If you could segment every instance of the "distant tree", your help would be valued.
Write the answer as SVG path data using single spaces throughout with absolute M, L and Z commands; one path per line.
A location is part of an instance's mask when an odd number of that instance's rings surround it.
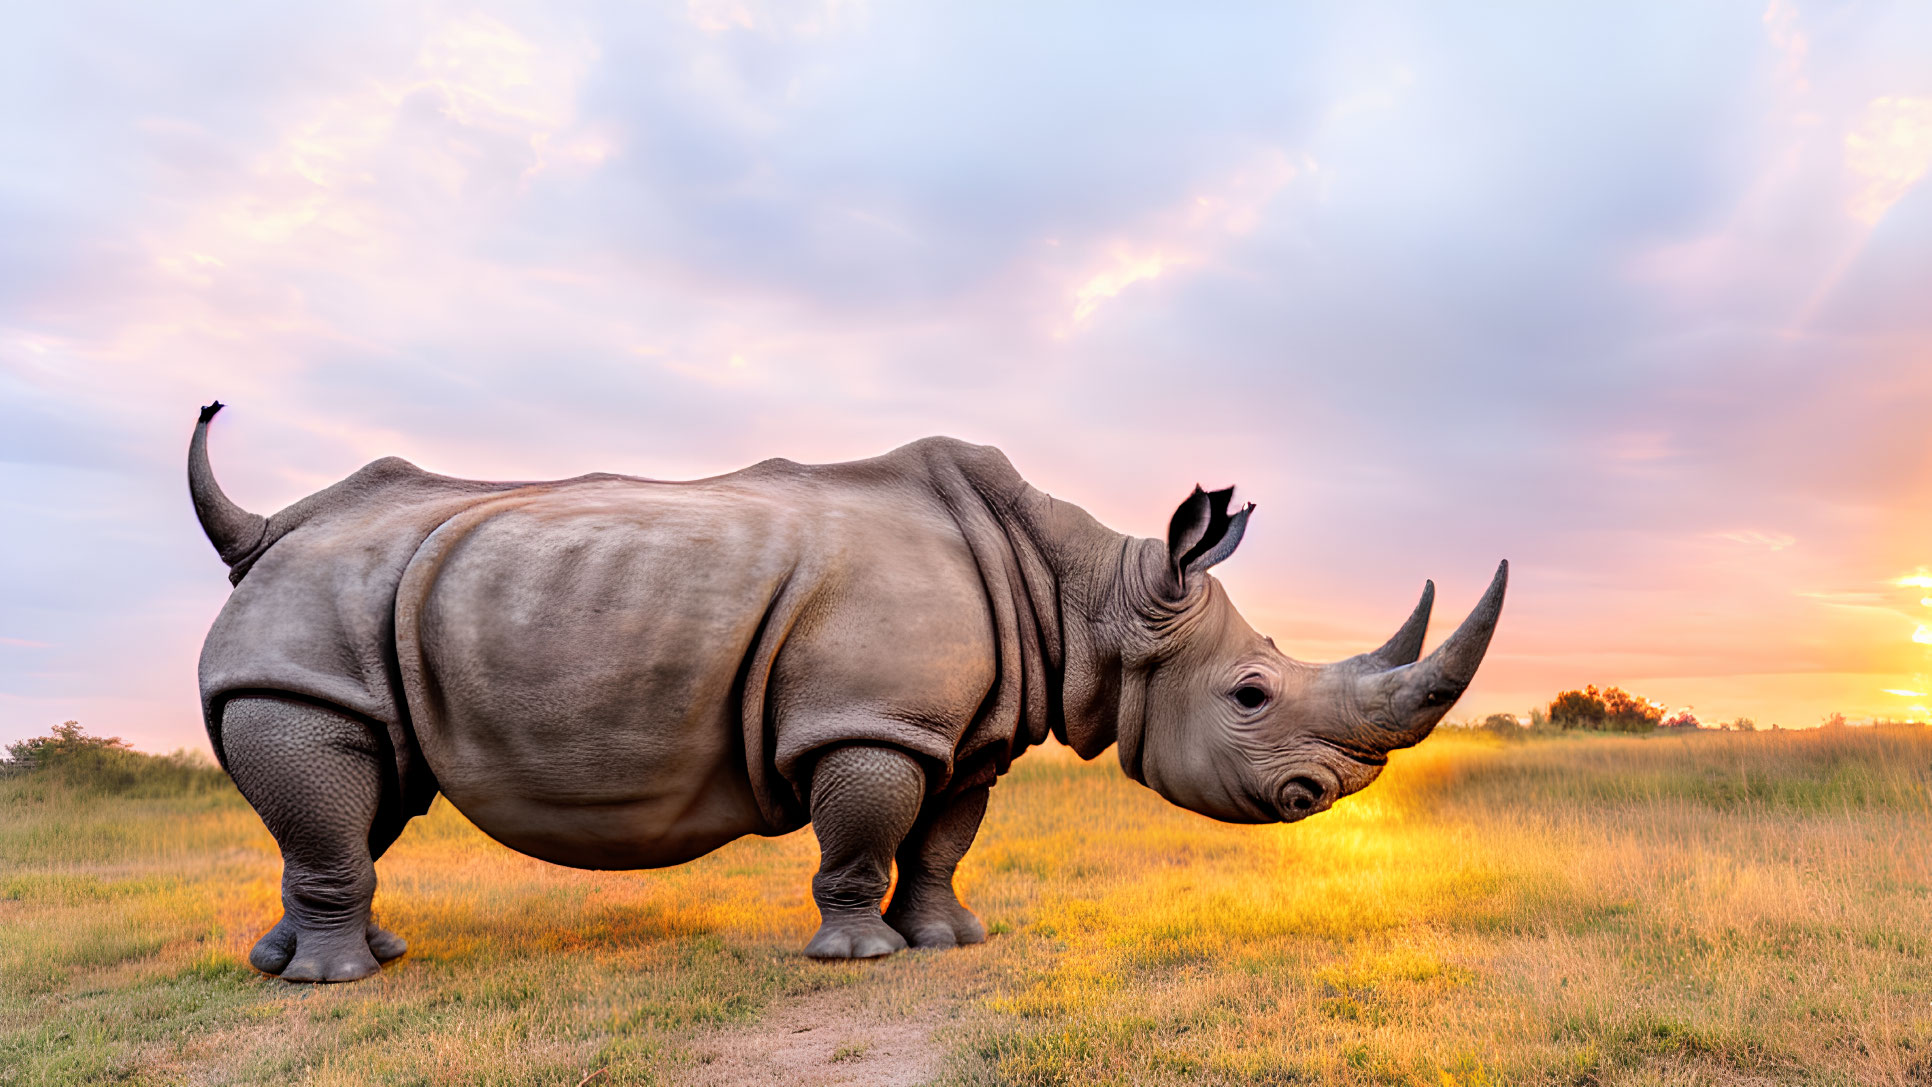
M 1738 717 L 1728 727 L 1734 731 L 1747 732 L 1754 732 L 1758 729 L 1755 723 L 1751 718 L 1745 717 Z
M 1547 713 L 1550 723 L 1562 729 L 1585 728 L 1601 728 L 1607 716 L 1607 708 L 1596 687 L 1590 686 L 1585 691 L 1571 690 L 1562 692 L 1550 703 Z
M 1664 710 L 1617 687 L 1611 687 L 1603 692 L 1602 697 L 1606 707 L 1606 727 L 1614 731 L 1639 732 L 1651 731 L 1663 722 Z
M 1548 721 L 1560 728 L 1585 728 L 1647 733 L 1663 721 L 1664 710 L 1616 686 L 1600 689 L 1592 684 L 1581 691 L 1572 690 L 1560 693 L 1548 708 Z
M 1836 729 L 1847 727 L 1847 721 L 1842 712 L 1834 712 L 1824 717 L 1821 723 L 1820 728 Z
M 1544 708 L 1539 706 L 1531 708 L 1528 712 L 1528 727 L 1533 730 L 1542 730 L 1547 728 L 1551 722 Z
M 1687 709 L 1679 711 L 1663 720 L 1659 727 L 1678 729 L 1696 729 L 1700 727 L 1699 720 Z

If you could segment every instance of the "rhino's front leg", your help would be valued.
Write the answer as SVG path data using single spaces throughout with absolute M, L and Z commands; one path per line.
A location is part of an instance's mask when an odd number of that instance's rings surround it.
M 987 785 L 966 790 L 938 805 L 907 837 L 898 852 L 899 881 L 884 919 L 915 948 L 946 948 L 985 941 L 986 931 L 977 917 L 958 900 L 952 882 L 956 867 L 972 843 L 985 812 L 988 796 Z
M 808 956 L 830 959 L 881 957 L 906 948 L 906 941 L 882 919 L 880 905 L 889 886 L 893 855 L 917 818 L 925 793 L 925 776 L 917 760 L 902 751 L 868 744 L 831 748 L 817 759 L 810 786 L 810 805 L 814 830 L 821 847 L 821 866 L 812 883 L 823 923 L 805 950 Z

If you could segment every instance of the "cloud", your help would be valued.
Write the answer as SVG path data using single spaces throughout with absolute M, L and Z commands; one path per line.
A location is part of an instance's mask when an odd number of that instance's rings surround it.
M 1851 217 L 1868 226 L 1875 226 L 1890 208 L 1924 177 L 1932 162 L 1932 98 L 1880 96 L 1867 105 L 1855 127 L 1845 135 L 1845 167 L 1858 178 L 1858 186 L 1847 208 Z
M 1717 533 L 1717 538 L 1747 546 L 1767 548 L 1772 551 L 1782 551 L 1797 544 L 1797 539 L 1789 534 L 1756 530 L 1743 530 Z
M 1140 281 L 1153 279 L 1169 268 L 1184 262 L 1184 258 L 1169 257 L 1157 251 L 1140 256 L 1121 248 L 1112 254 L 1109 266 L 1098 272 L 1072 292 L 1076 303 L 1072 315 L 1076 323 L 1085 321 L 1107 300 L 1119 295 L 1122 290 Z

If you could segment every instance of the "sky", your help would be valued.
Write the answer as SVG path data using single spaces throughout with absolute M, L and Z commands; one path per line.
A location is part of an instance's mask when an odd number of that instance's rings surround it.
M 1810 2 L 1462 5 L 788 4 L 93 3 L 14 5 L 0 21 L 0 740 L 33 736 L 68 718 L 152 750 L 203 746 L 194 661 L 229 586 L 186 498 L 183 457 L 198 405 L 223 399 L 212 455 L 223 485 L 244 508 L 270 513 L 386 454 L 467 478 L 549 478 L 602 470 L 674 479 L 716 474 L 771 456 L 823 462 L 871 456 L 930 433 L 999 445 L 1031 482 L 1125 532 L 1154 537 L 1197 481 L 1259 504 L 1241 550 L 1217 571 L 1249 621 L 1303 660 L 1345 657 L 1386 639 L 1433 577 L 1443 638 L 1508 557 L 1510 599 L 1486 664 L 1454 715 L 1524 712 L 1570 686 L 1613 683 L 1705 719 L 1808 726 L 1825 716 L 1923 718 L 1931 695 L 1932 539 L 1932 5 Z

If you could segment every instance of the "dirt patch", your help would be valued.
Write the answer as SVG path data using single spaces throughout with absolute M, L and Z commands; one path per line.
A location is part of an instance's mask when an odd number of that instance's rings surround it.
M 932 1036 L 951 1017 L 948 1004 L 928 1000 L 915 1007 L 883 1008 L 851 986 L 773 1003 L 755 1024 L 716 1032 L 694 1040 L 700 1063 L 680 1079 L 683 1083 L 720 1087 L 822 1087 L 829 1085 L 862 1085 L 866 1087 L 916 1087 L 938 1076 L 943 1052 Z

